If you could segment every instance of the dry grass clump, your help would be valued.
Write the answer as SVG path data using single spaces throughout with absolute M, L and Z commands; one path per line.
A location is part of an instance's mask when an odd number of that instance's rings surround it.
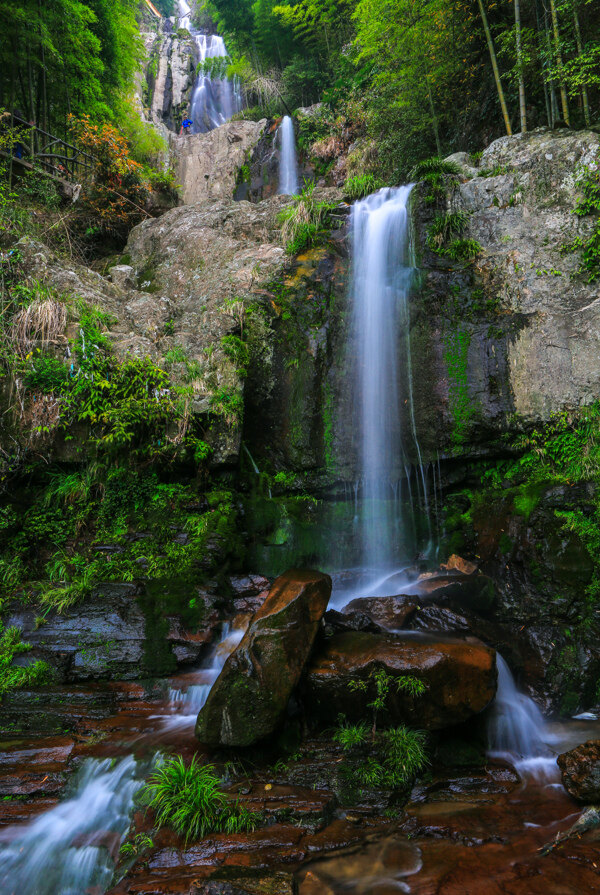
M 19 310 L 13 319 L 11 337 L 15 349 L 21 356 L 25 356 L 35 347 L 46 347 L 50 344 L 57 344 L 67 341 L 64 332 L 67 322 L 67 308 L 64 303 L 52 298 L 36 299 L 26 307 Z

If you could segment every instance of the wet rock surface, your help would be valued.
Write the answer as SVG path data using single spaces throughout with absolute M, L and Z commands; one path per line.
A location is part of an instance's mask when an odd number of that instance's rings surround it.
M 273 733 L 280 722 L 289 699 L 302 673 L 331 593 L 331 579 L 322 573 L 297 570 L 292 570 L 276 580 L 263 604 L 254 616 L 240 644 L 228 659 L 198 717 L 195 734 L 202 743 L 215 745 L 247 746 Z
M 496 687 L 495 652 L 477 641 L 428 640 L 399 636 L 349 632 L 336 635 L 329 639 L 315 656 L 307 672 L 305 683 L 305 697 L 313 714 L 327 721 L 341 712 L 354 721 L 368 716 L 369 689 L 354 691 L 349 686 L 352 681 L 368 681 L 370 673 L 380 667 L 393 677 L 414 676 L 426 685 L 426 691 L 417 698 L 401 692 L 391 692 L 385 709 L 386 719 L 396 723 L 402 722 L 432 730 L 459 723 L 482 711 L 493 699 Z
M 591 740 L 574 749 L 562 754 L 558 758 L 558 764 L 561 770 L 561 776 L 563 785 L 570 794 L 579 801 L 587 803 L 600 803 L 600 740 Z

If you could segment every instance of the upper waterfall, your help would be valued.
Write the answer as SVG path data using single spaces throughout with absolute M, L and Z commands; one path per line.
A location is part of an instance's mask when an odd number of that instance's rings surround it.
M 179 0 L 179 27 L 187 29 L 192 35 L 197 45 L 199 62 L 202 67 L 196 79 L 191 99 L 189 117 L 192 122 L 191 133 L 203 133 L 222 125 L 242 109 L 243 101 L 237 80 L 226 77 L 220 69 L 214 75 L 209 71 L 204 70 L 204 63 L 209 59 L 226 59 L 228 55 L 223 38 L 219 35 L 198 32 L 191 26 L 191 10 L 186 0 Z
M 295 140 L 294 125 L 290 116 L 286 115 L 282 120 L 278 130 L 278 136 L 280 144 L 279 186 L 277 193 L 287 195 L 296 195 L 299 190 L 299 176 Z

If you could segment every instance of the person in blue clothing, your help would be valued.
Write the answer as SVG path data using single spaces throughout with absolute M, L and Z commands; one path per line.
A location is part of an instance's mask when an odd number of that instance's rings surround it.
M 193 125 L 193 121 L 187 118 L 183 120 L 181 128 L 180 134 L 187 133 L 185 134 L 189 133 L 189 128 Z

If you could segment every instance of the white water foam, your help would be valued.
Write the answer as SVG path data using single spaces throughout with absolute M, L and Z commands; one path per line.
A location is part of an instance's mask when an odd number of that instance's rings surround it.
M 136 761 L 132 755 L 117 761 L 110 759 L 87 759 L 76 777 L 74 795 L 24 827 L 6 828 L 0 840 L 0 895 L 82 895 L 94 888 L 103 893 L 110 883 L 120 846 L 128 831 L 135 794 L 144 781 L 136 775 Z
M 506 761 L 514 767 L 524 779 L 530 778 L 539 782 L 553 783 L 560 779 L 559 769 L 556 763 L 556 752 L 551 745 L 557 740 L 549 730 L 540 709 L 531 698 L 518 690 L 509 667 L 503 658 L 497 653 L 498 683 L 497 692 L 488 728 L 489 744 L 489 755 Z

